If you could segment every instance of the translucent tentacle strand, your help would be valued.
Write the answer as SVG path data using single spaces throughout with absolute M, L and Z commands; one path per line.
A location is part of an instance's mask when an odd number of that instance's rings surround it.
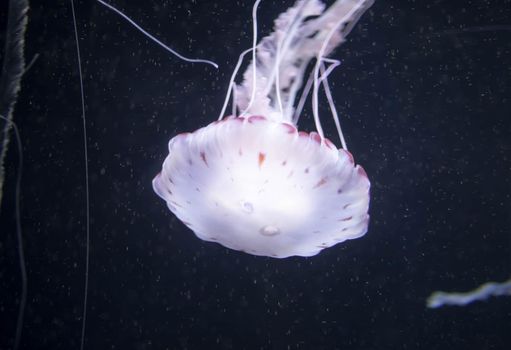
M 116 8 L 109 4 L 101 0 L 97 0 L 99 3 L 113 11 L 127 21 L 143 34 L 157 44 L 172 54 L 184 61 L 191 63 L 203 63 L 208 64 L 218 69 L 218 64 L 210 60 L 186 57 L 175 50 L 166 45 L 144 29 L 134 21 L 126 15 Z
M 304 76 L 307 72 L 307 66 L 312 59 L 317 58 L 313 76 L 314 88 L 313 93 L 314 113 L 318 133 L 323 137 L 317 109 L 317 96 L 319 87 L 320 67 L 325 58 L 338 46 L 342 43 L 364 11 L 372 5 L 373 0 L 338 0 L 327 9 L 320 0 L 298 0 L 295 5 L 279 16 L 274 25 L 274 32 L 260 41 L 254 53 L 255 57 L 245 72 L 243 83 L 235 87 L 237 99 L 237 107 L 245 113 L 259 115 L 264 115 L 271 120 L 291 122 L 298 119 L 295 113 L 295 103 L 296 97 L 302 86 Z

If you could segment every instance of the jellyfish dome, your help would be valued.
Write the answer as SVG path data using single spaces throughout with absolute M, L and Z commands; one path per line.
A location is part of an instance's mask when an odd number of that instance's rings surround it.
M 218 120 L 191 133 L 180 134 L 170 140 L 169 151 L 161 171 L 153 181 L 153 189 L 166 202 L 169 209 L 201 239 L 219 243 L 226 247 L 255 255 L 283 258 L 291 256 L 314 256 L 323 249 L 344 241 L 360 237 L 367 232 L 370 182 L 363 168 L 355 163 L 352 155 L 347 151 L 329 91 L 327 77 L 337 62 L 327 57 L 344 39 L 356 20 L 373 2 L 360 0 L 337 0 L 328 10 L 320 0 L 300 1 L 276 19 L 274 32 L 252 48 L 252 60 L 244 75 L 243 84 L 230 86 L 234 93 L 233 116 Z M 338 149 L 331 141 L 324 137 L 317 110 L 319 85 L 324 86 L 344 148 Z M 298 131 L 297 127 L 301 106 L 295 107 L 296 94 L 302 88 L 302 103 L 312 87 L 313 111 L 317 132 Z M 307 66 L 314 57 L 316 62 L 305 87 L 301 88 Z

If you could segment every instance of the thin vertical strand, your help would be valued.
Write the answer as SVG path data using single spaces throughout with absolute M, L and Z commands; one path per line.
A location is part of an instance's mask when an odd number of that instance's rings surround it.
M 77 25 L 74 4 L 74 0 L 71 0 L 71 6 L 76 46 L 76 50 L 78 66 L 81 98 L 82 121 L 83 133 L 83 144 L 84 150 L 85 172 L 86 218 L 86 256 L 85 265 L 83 311 L 82 318 L 82 324 L 80 345 L 80 349 L 83 350 L 85 343 L 85 338 L 87 314 L 88 291 L 90 258 L 90 203 L 89 180 L 88 153 L 87 128 L 85 109 L 85 103 L 82 68 Z
M 235 117 L 237 116 L 237 91 L 233 86 L 232 91 L 232 98 L 233 96 L 232 105 L 232 111 L 231 115 Z
M 252 50 L 254 49 L 252 48 L 245 50 L 239 57 L 238 61 L 232 74 L 230 80 L 227 93 L 224 102 L 222 109 L 219 116 L 218 120 L 222 120 L 224 116 L 225 111 L 227 107 L 229 99 L 230 99 L 231 91 L 233 91 L 234 85 L 234 81 L 236 76 L 243 61 L 245 55 Z M 234 100 L 233 103 L 234 105 Z
M 340 64 L 340 61 L 334 60 L 329 60 L 325 59 L 325 61 L 330 61 L 332 64 L 326 71 L 323 63 L 320 68 L 321 70 L 321 75 L 320 79 L 323 85 L 325 92 L 336 127 L 341 143 L 342 149 L 348 150 L 344 136 L 341 127 L 337 111 L 333 99 L 328 82 L 328 76 L 332 71 L 336 67 Z
M 259 4 L 262 0 L 256 0 L 253 6 L 252 12 L 253 30 L 252 56 L 252 88 L 251 97 L 249 102 L 245 110 L 240 114 L 242 115 L 246 114 L 246 113 L 251 107 L 255 99 L 256 92 L 256 88 L 257 84 L 256 81 L 257 73 L 256 60 L 257 34 L 258 30 L 257 17 L 257 11 Z
M 278 47 L 276 53 L 276 66 L 277 64 L 276 70 L 277 70 L 275 78 L 275 89 L 277 97 L 277 101 L 279 109 L 281 116 L 283 116 L 283 106 L 281 97 L 280 86 L 280 70 L 279 66 L 280 56 L 280 47 Z
M 324 135 L 319 116 L 319 104 L 318 100 L 319 88 L 319 76 L 318 78 L 319 72 L 318 74 L 319 70 L 314 69 L 313 74 L 313 82 L 312 103 L 312 107 L 314 120 L 317 131 L 321 138 L 324 138 Z M 321 59 L 321 55 L 318 55 L 316 66 L 319 68 L 319 63 Z
M 295 119 L 296 115 L 295 111 L 293 107 L 296 97 L 296 95 L 303 82 L 303 76 L 308 62 L 302 62 L 298 70 L 299 72 L 295 80 L 292 84 L 290 89 L 286 107 L 285 108 L 285 112 L 288 117 L 287 119 L 291 121 Z
M 298 125 L 297 124 L 299 120 L 307 97 L 309 93 L 312 86 L 313 80 L 313 73 L 311 73 L 301 94 L 299 102 L 294 112 L 293 118 L 292 121 L 294 125 Z
M 361 11 L 357 18 L 356 14 L 359 8 L 354 7 L 348 14 L 338 21 L 334 27 L 330 31 L 326 37 L 318 53 L 317 58 L 314 69 L 314 82 L 312 98 L 312 103 L 314 119 L 318 134 L 323 137 L 323 132 L 320 121 L 319 114 L 318 100 L 319 88 L 319 71 L 327 46 L 331 39 L 334 33 L 338 31 L 339 27 L 346 22 L 346 18 L 353 18 L 346 26 L 343 31 L 343 35 L 346 36 L 351 30 L 356 22 L 363 12 Z M 372 5 L 372 0 L 368 2 Z
M 23 167 L 23 156 L 21 139 L 17 125 L 12 121 L 1 115 L 0 114 L 0 119 L 4 120 L 13 127 L 15 134 L 19 159 L 16 179 L 15 200 L 15 210 L 16 232 L 18 247 L 17 246 L 20 267 L 21 283 L 21 293 L 16 326 L 16 330 L 14 346 L 14 350 L 18 349 L 20 344 L 23 325 L 24 313 L 26 307 L 28 278 L 27 277 L 26 267 L 24 251 L 22 230 L 21 221 L 21 208 L 20 204 L 21 194 L 21 183 Z

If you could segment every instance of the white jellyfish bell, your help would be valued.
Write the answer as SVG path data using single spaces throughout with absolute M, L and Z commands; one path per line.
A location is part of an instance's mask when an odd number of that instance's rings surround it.
M 169 154 L 164 161 L 162 170 L 152 181 L 156 193 L 165 200 L 170 210 L 201 239 L 219 243 L 226 247 L 255 255 L 283 258 L 291 256 L 313 256 L 323 249 L 344 241 L 360 237 L 367 232 L 370 182 L 362 167 L 354 164 L 353 156 L 347 151 L 327 83 L 327 76 L 339 62 L 326 58 L 344 39 L 361 15 L 373 2 L 368 0 L 339 0 L 327 9 L 320 0 L 300 0 L 275 20 L 274 32 L 256 45 L 256 22 L 254 22 L 254 47 L 243 54 L 233 75 L 229 92 L 233 89 L 233 116 L 224 118 L 225 104 L 219 120 L 193 132 L 178 135 L 169 141 Z M 330 141 L 324 137 L 318 114 L 318 93 L 320 85 L 324 86 L 343 147 L 339 149 Z M 317 132 L 299 132 L 296 127 L 304 100 L 312 86 L 313 111 Z M 244 75 L 244 82 L 239 86 L 232 83 L 243 56 L 248 52 L 252 52 L 252 61 Z M 294 105 L 309 63 L 314 57 L 316 62 L 302 93 L 298 107 Z M 254 19 L 258 2 L 254 6 Z

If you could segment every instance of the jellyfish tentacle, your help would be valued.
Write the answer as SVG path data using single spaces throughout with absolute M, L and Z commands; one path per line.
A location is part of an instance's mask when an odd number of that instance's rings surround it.
M 311 72 L 308 79 L 304 88 L 303 88 L 301 96 L 296 108 L 295 108 L 293 116 L 292 121 L 294 125 L 297 125 L 299 120 L 308 95 L 312 87 L 313 79 L 313 75 Z
M 236 116 L 237 114 L 237 102 L 236 104 L 237 99 L 236 90 L 234 85 L 232 88 L 232 107 L 231 114 L 232 116 Z
M 291 120 L 298 119 L 298 116 L 303 108 L 303 104 L 301 108 L 293 108 L 297 95 L 303 83 L 303 79 L 308 62 L 303 61 L 299 66 L 297 75 L 292 84 L 289 90 L 289 97 L 286 106 L 286 112 L 290 117 L 292 116 Z M 303 89 L 300 99 L 306 98 L 310 90 L 312 82 L 312 75 L 310 75 L 306 83 L 306 88 Z
M 328 31 L 326 37 L 323 41 L 320 49 L 317 55 L 314 70 L 314 80 L 312 98 L 313 116 L 318 133 L 323 137 L 323 132 L 319 116 L 318 96 L 319 92 L 319 72 L 322 61 L 334 48 L 342 43 L 365 10 L 373 4 L 374 0 L 365 0 L 359 1 L 351 0 L 349 1 L 338 1 L 321 17 L 317 19 L 315 25 L 324 28 L 332 27 Z M 335 17 L 340 17 L 340 19 L 334 22 L 330 17 Z
M 250 100 L 247 106 L 239 116 L 244 116 L 248 111 L 254 102 L 256 96 L 257 82 L 257 65 L 256 61 L 257 51 L 258 23 L 257 18 L 257 11 L 259 4 L 261 0 L 256 0 L 253 6 L 252 13 L 253 34 L 252 53 L 252 88 Z
M 346 36 L 365 10 L 372 5 L 373 0 L 338 0 L 327 9 L 321 0 L 298 0 L 295 5 L 279 16 L 275 22 L 273 32 L 262 39 L 253 55 L 252 61 L 245 72 L 243 83 L 236 86 L 238 108 L 244 111 L 243 114 L 263 115 L 275 121 L 296 122 L 298 118 L 296 111 L 303 109 L 303 93 L 297 108 L 295 108 L 296 97 L 301 87 L 310 61 L 315 58 L 316 63 L 313 69 L 313 89 L 312 98 L 314 119 L 318 134 L 323 138 L 323 132 L 319 118 L 318 98 L 320 82 L 320 66 L 323 62 L 334 63 L 325 59 L 332 51 L 344 41 Z M 309 88 L 307 83 L 302 92 L 309 92 Z M 332 112 L 335 117 L 337 112 Z
M 303 8 L 307 3 L 302 1 L 297 3 L 296 8 L 296 12 L 288 22 L 286 28 L 282 29 L 283 32 L 288 34 L 284 36 L 283 40 L 279 41 L 277 46 L 275 64 L 272 71 L 265 90 L 264 95 L 269 95 L 273 86 L 273 82 L 275 82 L 275 93 L 279 110 L 282 115 L 284 120 L 288 121 L 292 113 L 288 112 L 292 109 L 292 100 L 289 104 L 289 98 L 285 112 L 283 108 L 280 84 L 280 65 L 283 57 L 285 57 L 291 43 L 291 39 L 296 35 L 300 25 L 303 20 L 300 16 L 303 10 Z M 302 69 L 306 69 L 304 65 Z
M 336 60 L 328 59 L 324 59 L 324 61 L 332 63 L 326 71 L 322 63 L 321 69 L 321 73 L 320 80 L 322 82 L 323 86 L 329 105 L 339 138 L 341 142 L 342 149 L 348 150 L 346 143 L 345 138 L 342 131 L 338 114 L 333 99 L 328 82 L 328 76 L 339 64 L 340 66 L 340 61 Z
M 245 72 L 243 84 L 236 85 L 239 108 L 249 114 L 256 115 L 264 115 L 275 120 L 290 121 L 292 113 L 287 109 L 290 85 L 298 78 L 296 68 L 303 60 L 305 65 L 315 54 L 302 52 L 304 46 L 309 40 L 303 37 L 308 33 L 302 33 L 303 23 L 307 17 L 319 15 L 324 9 L 322 2 L 318 0 L 305 1 L 299 0 L 295 5 L 279 16 L 275 22 L 273 33 L 262 39 L 257 48 L 257 52 L 253 52 L 252 62 Z M 277 85 L 274 83 L 278 79 Z M 275 78 L 278 73 L 279 77 Z M 257 70 L 253 68 L 257 66 Z
M 131 24 L 143 34 L 157 44 L 172 54 L 184 61 L 191 63 L 203 63 L 208 64 L 218 69 L 218 64 L 210 60 L 193 58 L 186 57 L 179 53 L 175 50 L 166 45 L 158 39 L 145 30 L 133 20 L 119 10 L 113 6 L 107 3 L 102 0 L 96 0 L 101 4 L 113 11 Z
M 243 60 L 247 53 L 254 50 L 253 47 L 242 52 L 239 57 L 230 79 L 226 95 L 222 109 L 219 116 L 218 120 L 222 120 L 224 116 L 227 107 L 231 94 L 232 91 L 233 95 L 233 108 L 235 108 L 235 100 L 234 96 L 235 92 L 234 87 L 235 83 L 234 82 L 236 76 L 243 61 Z M 235 111 L 234 109 L 232 115 L 235 115 Z
M 281 50 L 277 49 L 276 54 L 276 68 L 277 74 L 275 74 L 275 89 L 276 93 L 275 93 L 277 101 L 277 105 L 279 113 L 284 116 L 285 114 L 284 115 L 282 100 L 280 88 L 280 78 L 279 69 L 280 51 Z M 284 118 L 285 121 L 288 118 Z

